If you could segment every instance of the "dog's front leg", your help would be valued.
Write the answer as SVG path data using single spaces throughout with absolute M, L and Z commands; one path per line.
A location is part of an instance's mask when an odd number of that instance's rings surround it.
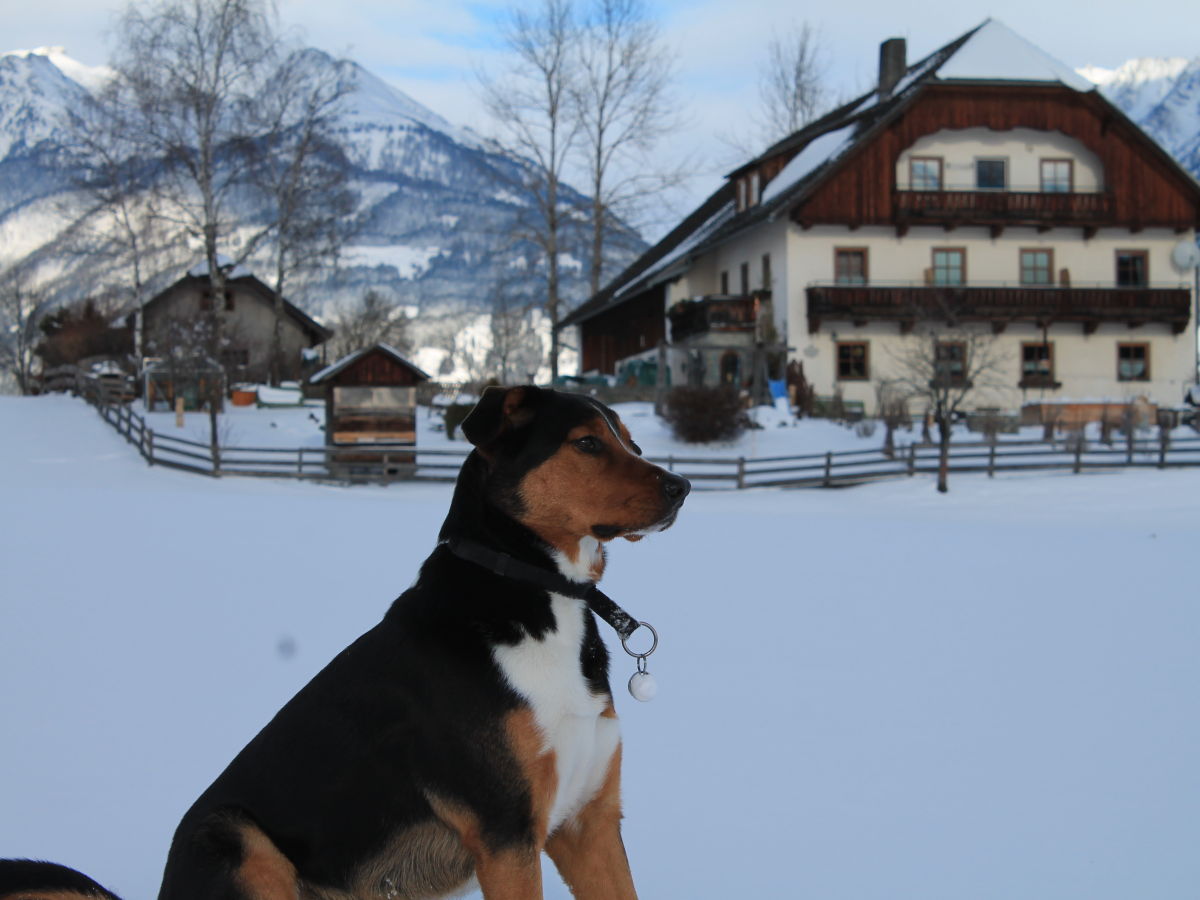
M 606 779 L 600 790 L 573 819 L 563 824 L 547 841 L 546 850 L 577 900 L 638 900 L 620 832 L 621 815 L 619 781 L 621 751 L 619 745 L 612 758 Z

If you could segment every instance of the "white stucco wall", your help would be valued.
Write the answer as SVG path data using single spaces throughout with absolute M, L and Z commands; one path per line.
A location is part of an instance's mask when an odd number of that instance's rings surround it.
M 957 130 L 944 130 L 921 138 L 899 155 L 896 164 L 896 184 L 899 189 L 909 189 L 911 157 L 942 157 L 944 190 L 971 190 L 975 188 L 975 159 L 1006 159 L 1009 189 L 1017 191 L 1038 191 L 1040 187 L 1040 159 L 1070 159 L 1074 161 L 1074 191 L 1093 192 L 1104 188 L 1103 167 L 1098 157 L 1079 141 L 1058 132 L 1047 132 L 1021 128 L 999 133 L 982 127 Z

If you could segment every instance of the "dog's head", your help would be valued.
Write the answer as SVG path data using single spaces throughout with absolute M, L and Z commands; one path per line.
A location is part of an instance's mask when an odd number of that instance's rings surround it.
M 488 499 L 553 545 L 566 548 L 588 536 L 604 541 L 620 536 L 632 540 L 670 526 L 691 487 L 688 481 L 641 458 L 642 453 L 615 412 L 592 398 L 529 386 L 488 389 L 460 428 L 485 462 Z

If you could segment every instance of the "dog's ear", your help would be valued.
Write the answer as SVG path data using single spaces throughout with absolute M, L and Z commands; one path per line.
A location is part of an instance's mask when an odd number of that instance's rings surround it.
M 490 387 L 485 390 L 480 400 L 459 427 L 469 442 L 477 448 L 486 448 L 503 435 L 520 428 L 532 421 L 536 405 L 542 393 L 541 389 L 533 386 L 523 386 L 510 388 Z

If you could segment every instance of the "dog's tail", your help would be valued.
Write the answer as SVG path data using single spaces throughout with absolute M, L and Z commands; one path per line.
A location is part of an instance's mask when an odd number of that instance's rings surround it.
M 90 878 L 73 869 L 53 863 L 29 860 L 0 860 L 0 900 L 94 900 L 121 900 L 117 896 Z

